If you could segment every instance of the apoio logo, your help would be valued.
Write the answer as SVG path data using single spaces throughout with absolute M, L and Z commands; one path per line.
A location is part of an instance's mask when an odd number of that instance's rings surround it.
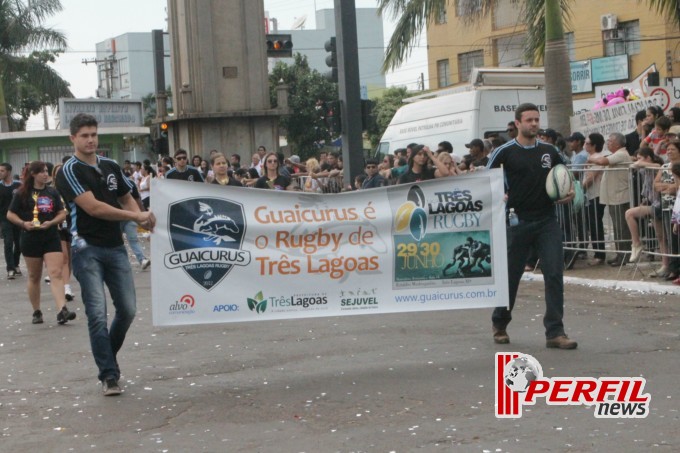
M 225 304 L 221 305 L 215 305 L 213 308 L 213 312 L 234 312 L 239 311 L 239 306 L 236 304 Z
M 169 206 L 169 234 L 173 252 L 165 255 L 164 262 L 167 269 L 182 267 L 189 277 L 202 287 L 209 291 L 225 278 L 234 266 L 247 266 L 251 260 L 250 252 L 241 249 L 246 230 L 244 211 L 242 204 L 218 198 L 194 198 L 174 203 Z
M 195 313 L 195 298 L 191 295 L 187 294 L 182 296 L 179 300 L 174 302 L 169 308 L 169 315 L 191 314 Z

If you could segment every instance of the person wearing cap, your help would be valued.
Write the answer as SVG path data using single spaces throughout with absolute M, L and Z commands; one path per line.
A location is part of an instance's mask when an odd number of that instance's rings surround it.
M 292 155 L 284 160 L 284 165 L 285 166 L 281 167 L 280 173 L 289 178 L 293 178 L 296 173 L 300 172 L 300 159 L 298 155 Z
M 577 166 L 575 170 L 581 170 L 586 163 L 588 158 L 588 152 L 584 148 L 585 140 L 585 136 L 579 132 L 575 132 L 566 139 L 566 140 L 570 149 L 572 152 L 572 165 Z
M 515 121 L 509 121 L 507 125 L 506 133 L 509 138 L 509 141 L 514 139 L 517 138 L 518 132 L 518 130 L 514 122 Z
M 485 155 L 484 148 L 485 150 L 484 142 L 480 139 L 477 138 L 464 145 L 470 150 L 469 154 L 465 155 L 458 168 L 462 171 L 468 171 L 477 166 L 485 166 L 488 162 L 488 156 Z

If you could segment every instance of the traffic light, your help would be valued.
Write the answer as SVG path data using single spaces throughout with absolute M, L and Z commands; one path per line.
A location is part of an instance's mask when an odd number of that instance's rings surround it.
M 279 58 L 288 57 L 292 57 L 292 52 L 293 46 L 292 39 L 290 34 L 267 34 L 266 37 L 267 53 L 267 57 Z
M 340 100 L 327 102 L 327 111 L 326 120 L 330 135 L 333 136 L 339 136 L 342 132 L 342 126 L 341 109 Z
M 327 41 L 326 41 L 324 46 L 325 50 L 329 53 L 326 58 L 326 65 L 332 69 L 326 75 L 328 79 L 335 83 L 339 82 L 338 81 L 338 64 L 336 42 L 336 37 L 332 37 Z
M 168 129 L 169 125 L 165 122 L 161 122 L 163 123 L 158 124 L 157 133 L 157 138 L 153 141 L 154 153 L 162 155 L 169 155 Z

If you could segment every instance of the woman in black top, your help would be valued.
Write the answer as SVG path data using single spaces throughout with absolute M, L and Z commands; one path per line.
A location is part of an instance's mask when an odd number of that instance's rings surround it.
M 65 220 L 66 214 L 60 195 L 55 189 L 46 185 L 50 177 L 46 163 L 34 160 L 24 172 L 22 186 L 15 194 L 8 210 L 7 219 L 22 229 L 21 245 L 28 271 L 28 294 L 33 310 L 33 324 L 43 323 L 42 313 L 40 309 L 40 285 L 43 263 L 46 265 L 51 281 L 51 290 L 57 306 L 57 320 L 60 325 L 76 318 L 76 314 L 67 309 L 62 275 L 63 255 L 57 226 Z M 35 216 L 40 225 L 34 224 Z
M 279 174 L 279 161 L 276 153 L 270 152 L 265 157 L 265 161 L 263 173 L 263 176 L 258 179 L 255 185 L 256 188 L 278 190 L 293 190 L 294 187 L 289 178 Z
M 448 176 L 454 174 L 439 160 L 435 158 L 431 150 L 427 146 L 419 145 L 414 147 L 408 161 L 408 171 L 399 177 L 398 184 L 417 182 Z M 429 167 L 430 163 L 435 164 L 433 168 Z
M 237 186 L 242 187 L 242 184 L 234 178 L 229 176 L 229 167 L 225 156 L 220 153 L 215 153 L 211 158 L 211 163 L 213 171 L 213 177 L 212 184 L 215 184 L 229 186 Z

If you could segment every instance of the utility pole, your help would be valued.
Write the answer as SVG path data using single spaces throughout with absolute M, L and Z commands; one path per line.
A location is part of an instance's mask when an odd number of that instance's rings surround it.
M 156 118 L 161 119 L 167 116 L 167 95 L 165 83 L 165 75 L 164 68 L 165 52 L 163 40 L 164 31 L 158 29 L 156 30 L 152 30 L 152 41 L 154 74 L 156 105 Z
M 83 59 L 81 62 L 86 65 L 91 63 L 96 64 L 104 63 L 105 65 L 103 71 L 105 73 L 106 89 L 107 93 L 106 98 L 112 98 L 112 82 L 114 70 L 114 63 L 118 60 L 113 56 L 108 58 L 102 59 Z M 100 72 L 102 71 L 100 68 Z
M 341 107 L 342 129 L 342 146 L 344 185 L 346 187 L 354 182 L 356 176 L 362 173 L 364 162 L 363 153 L 361 104 L 358 53 L 355 0 L 334 0 L 337 51 L 338 57 L 338 70 L 339 96 Z

